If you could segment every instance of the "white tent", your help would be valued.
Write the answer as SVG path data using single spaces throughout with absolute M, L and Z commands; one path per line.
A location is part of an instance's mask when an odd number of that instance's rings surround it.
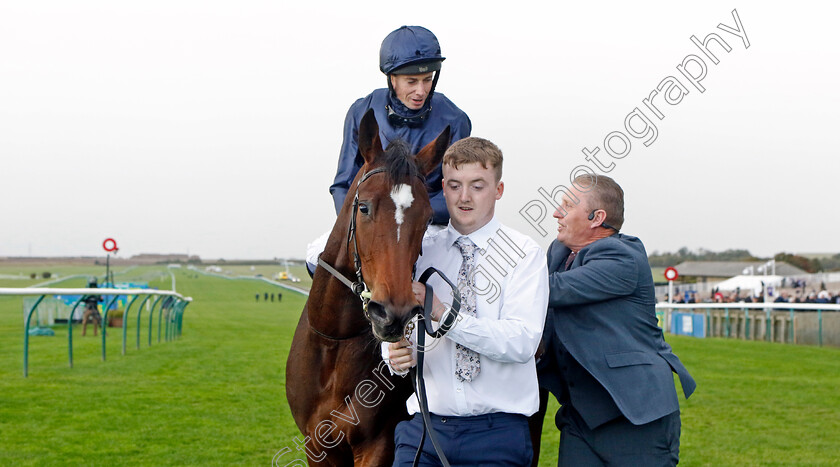
M 773 275 L 739 275 L 726 280 L 716 285 L 720 290 L 733 291 L 739 288 L 743 291 L 753 291 L 755 296 L 762 291 L 762 283 L 764 288 L 771 286 L 777 289 L 781 284 L 783 276 Z

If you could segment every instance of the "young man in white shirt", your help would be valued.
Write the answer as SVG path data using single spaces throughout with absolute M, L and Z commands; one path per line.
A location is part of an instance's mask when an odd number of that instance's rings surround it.
M 495 204 L 503 195 L 502 154 L 496 145 L 484 139 L 471 137 L 456 142 L 448 149 L 443 160 L 443 191 L 450 217 L 447 228 L 423 240 L 423 254 L 416 263 L 419 274 L 431 265 L 443 272 L 460 289 L 461 311 L 458 322 L 443 338 L 426 340 L 424 377 L 432 423 L 445 455 L 452 465 L 531 465 L 532 452 L 527 417 L 538 411 L 539 399 L 534 354 L 539 344 L 547 308 L 548 291 L 546 257 L 543 251 L 532 239 L 500 223 L 494 216 Z M 423 427 L 416 395 L 407 400 L 407 408 L 413 419 L 399 423 L 395 432 L 396 450 L 394 465 L 411 465 L 421 438 Z M 416 333 L 396 343 L 383 343 L 383 355 L 394 373 L 405 373 L 416 364 Z M 433 320 L 439 321 L 452 303 L 451 288 L 433 275 L 429 282 L 435 290 Z M 440 465 L 430 441 L 424 444 L 421 465 Z M 415 293 L 420 303 L 424 303 L 425 287 L 415 282 Z

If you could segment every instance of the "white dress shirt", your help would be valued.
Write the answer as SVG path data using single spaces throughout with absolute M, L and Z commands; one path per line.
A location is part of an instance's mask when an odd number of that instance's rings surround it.
M 500 412 L 530 415 L 538 411 L 539 399 L 534 355 L 540 341 L 547 309 L 548 291 L 548 277 L 545 253 L 531 238 L 501 224 L 494 217 L 488 224 L 467 236 L 478 246 L 474 278 L 476 294 L 476 317 L 461 314 L 455 326 L 441 340 L 426 336 L 424 376 L 430 411 L 436 415 L 463 416 Z M 461 235 L 450 224 L 447 228 L 423 240 L 423 254 L 417 262 L 417 277 L 431 266 L 443 272 L 456 286 L 462 256 L 455 242 Z M 455 376 L 455 342 L 480 353 L 480 372 L 472 382 L 461 381 Z M 452 304 L 452 289 L 436 274 L 429 279 L 437 298 L 446 305 Z M 407 401 L 407 411 L 411 414 L 419 411 L 418 399 L 413 394 Z M 382 344 L 383 359 L 388 362 L 387 342 Z M 416 344 L 416 330 L 410 340 Z

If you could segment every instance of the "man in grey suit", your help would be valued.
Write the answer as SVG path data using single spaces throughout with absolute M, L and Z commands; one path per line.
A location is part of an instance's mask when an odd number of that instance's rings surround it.
M 561 434 L 558 466 L 604 465 L 649 466 L 676 465 L 679 459 L 680 411 L 672 371 L 678 374 L 686 398 L 694 391 L 696 384 L 664 339 L 655 314 L 655 297 L 652 277 L 644 246 L 638 238 L 618 233 L 624 221 L 623 189 L 608 176 L 584 176 L 575 179 L 571 189 L 564 193 L 563 202 L 554 215 L 558 222 L 558 234 L 548 251 L 549 289 L 549 309 L 543 338 L 547 352 L 538 364 L 541 385 L 556 395 L 562 406 L 555 419 Z

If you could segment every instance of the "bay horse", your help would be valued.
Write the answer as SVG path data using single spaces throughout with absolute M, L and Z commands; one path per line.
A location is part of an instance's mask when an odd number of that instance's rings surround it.
M 359 123 L 358 143 L 364 163 L 353 182 L 319 261 L 308 298 L 296 329 L 286 366 L 286 393 L 293 417 L 304 438 L 295 441 L 299 450 L 305 451 L 310 465 L 327 466 L 363 465 L 367 466 L 392 465 L 394 452 L 394 430 L 397 423 L 408 418 L 405 404 L 412 390 L 410 379 L 392 375 L 381 357 L 380 341 L 396 342 L 403 337 L 405 324 L 421 309 L 412 291 L 413 267 L 421 251 L 422 239 L 433 213 L 423 178 L 439 166 L 450 139 L 449 127 L 413 157 L 406 143 L 394 142 L 383 152 L 377 123 L 371 108 Z

